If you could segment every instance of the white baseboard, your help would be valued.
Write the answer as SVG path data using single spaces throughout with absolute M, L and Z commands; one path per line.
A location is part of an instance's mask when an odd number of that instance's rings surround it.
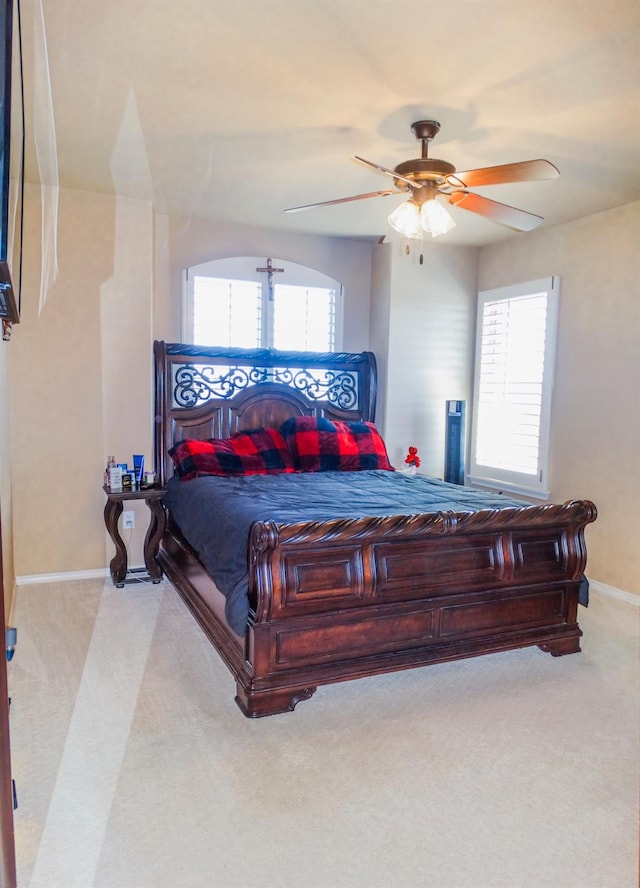
M 640 607 L 640 596 L 630 592 L 616 588 L 596 580 L 589 578 L 589 584 L 590 590 L 611 597 L 624 601 L 637 607 Z
M 43 583 L 64 582 L 68 581 L 92 579 L 109 578 L 110 574 L 109 568 L 100 568 L 77 571 L 73 571 L 32 575 L 15 576 L 15 586 Z M 145 569 L 145 565 L 129 566 L 130 571 L 141 571 Z
M 102 569 L 96 569 L 77 571 L 31 575 L 16 576 L 15 580 L 16 586 L 43 583 L 62 582 L 75 580 L 100 578 L 109 577 L 110 573 L 106 567 Z

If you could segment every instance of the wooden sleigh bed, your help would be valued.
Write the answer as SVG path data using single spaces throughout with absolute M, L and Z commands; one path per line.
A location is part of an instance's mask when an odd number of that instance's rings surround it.
M 245 631 L 233 631 L 225 615 L 225 598 L 178 527 L 169 508 L 158 561 L 231 672 L 236 682 L 236 702 L 246 716 L 257 717 L 293 710 L 297 703 L 312 696 L 318 685 L 534 645 L 555 656 L 579 652 L 578 600 L 586 562 L 584 527 L 596 519 L 596 508 L 587 500 L 558 505 L 517 506 L 329 519 L 291 523 L 261 520 L 252 524 L 246 546 L 249 613 Z M 155 463 L 161 485 L 167 485 L 175 470 L 169 451 L 181 439 L 227 438 L 242 429 L 277 428 L 292 415 L 321 416 L 340 421 L 374 420 L 376 393 L 375 359 L 371 353 L 321 355 L 264 350 L 244 351 L 155 342 L 154 347 L 155 379 Z

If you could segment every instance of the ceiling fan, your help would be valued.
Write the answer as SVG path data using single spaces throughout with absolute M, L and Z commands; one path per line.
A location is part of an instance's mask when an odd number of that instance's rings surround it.
M 421 238 L 425 231 L 433 237 L 443 234 L 455 226 L 455 222 L 437 198 L 442 196 L 452 205 L 485 217 L 519 231 L 533 230 L 543 221 L 542 217 L 510 206 L 471 192 L 468 188 L 509 183 L 534 181 L 559 177 L 558 169 L 547 160 L 538 159 L 457 172 L 453 165 L 444 160 L 428 158 L 429 145 L 440 129 L 440 123 L 432 119 L 413 122 L 411 129 L 422 144 L 421 157 L 398 164 L 393 170 L 355 155 L 354 160 L 383 174 L 393 178 L 395 188 L 382 190 L 285 209 L 284 212 L 296 212 L 316 207 L 333 205 L 370 198 L 410 192 L 410 197 L 389 216 L 389 222 L 394 229 L 409 238 Z

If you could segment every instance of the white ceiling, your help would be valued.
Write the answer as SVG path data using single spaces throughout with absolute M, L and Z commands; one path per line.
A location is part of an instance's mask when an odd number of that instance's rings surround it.
M 478 192 L 545 217 L 545 225 L 563 222 L 640 199 L 640 2 L 634 0 L 243 0 L 22 0 L 28 135 L 27 180 L 37 181 L 39 173 L 32 138 L 38 136 L 43 180 L 51 180 L 50 108 L 55 124 L 59 184 L 153 200 L 156 210 L 300 232 L 374 239 L 389 231 L 386 217 L 403 198 L 392 196 L 283 215 L 283 208 L 387 188 L 392 180 L 349 160 L 355 153 L 390 168 L 420 153 L 409 125 L 420 118 L 439 119 L 442 128 L 429 153 L 453 163 L 458 170 L 544 157 L 560 168 L 559 180 L 478 188 Z M 438 242 L 483 244 L 520 234 L 458 208 L 450 209 L 458 226 Z M 47 105 L 47 75 L 38 27 L 40 8 L 44 16 L 52 102 Z

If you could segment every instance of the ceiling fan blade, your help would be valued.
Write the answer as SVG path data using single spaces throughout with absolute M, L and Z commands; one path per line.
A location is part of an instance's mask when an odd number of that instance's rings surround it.
M 447 177 L 448 183 L 455 187 L 478 187 L 486 185 L 493 185 L 507 183 L 535 181 L 554 178 L 560 175 L 558 169 L 549 161 L 542 159 L 531 160 L 459 172 Z
M 469 192 L 459 191 L 449 194 L 449 203 L 483 216 L 519 231 L 529 231 L 534 229 L 544 221 L 543 217 L 509 206 Z
M 288 213 L 292 213 L 317 207 L 333 205 L 381 196 L 387 196 L 393 194 L 399 194 L 404 193 L 393 190 L 381 190 L 337 199 L 329 200 L 285 209 L 283 212 Z
M 417 188 L 418 186 L 414 181 L 396 173 L 395 171 L 373 162 L 367 160 L 358 156 L 354 156 L 353 160 L 372 168 L 381 173 L 392 176 L 395 179 L 404 182 L 413 189 Z

